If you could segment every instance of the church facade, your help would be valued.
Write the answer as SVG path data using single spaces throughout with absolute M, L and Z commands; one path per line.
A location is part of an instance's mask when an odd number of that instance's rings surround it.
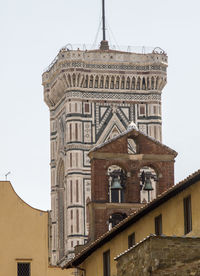
M 54 264 L 67 254 L 70 259 L 74 254 L 74 246 L 87 243 L 89 223 L 87 213 L 86 204 L 91 198 L 91 172 L 88 152 L 96 145 L 104 142 L 126 130 L 132 120 L 137 126 L 139 130 L 159 141 L 162 139 L 161 94 L 167 80 L 167 56 L 162 50 L 157 49 L 147 54 L 141 54 L 110 50 L 107 41 L 102 41 L 100 49 L 92 50 L 69 49 L 65 48 L 61 49 L 53 62 L 43 74 L 44 99 L 50 110 L 51 170 L 52 248 L 52 260 Z M 134 147 L 130 143 L 129 150 L 134 152 Z

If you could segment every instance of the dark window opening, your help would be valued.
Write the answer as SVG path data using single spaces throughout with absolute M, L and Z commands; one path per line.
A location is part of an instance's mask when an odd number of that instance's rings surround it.
M 30 276 L 30 263 L 18 263 L 17 266 L 17 276 Z
M 145 106 L 140 106 L 140 115 L 145 115 Z
M 116 89 L 119 89 L 119 80 L 117 80 L 116 83 Z
M 121 190 L 113 190 L 112 188 L 111 193 L 111 202 L 115 203 L 119 203 L 120 202 L 120 198 Z
M 110 250 L 109 250 L 103 253 L 103 275 L 106 276 L 110 276 Z
M 162 233 L 162 215 L 158 215 L 160 216 L 155 217 L 155 234 L 157 235 L 161 235 Z
M 119 213 L 115 213 L 114 215 L 113 213 L 111 217 L 110 215 L 109 223 L 111 223 L 112 227 L 112 228 L 119 223 L 128 216 L 124 213 L 123 214 Z
M 128 248 L 130 248 L 135 245 L 135 233 L 132 233 L 132 234 L 128 236 Z
M 110 87 L 112 89 L 114 89 L 114 81 L 112 79 Z
M 89 113 L 89 103 L 85 103 L 85 112 Z
M 191 201 L 191 196 L 187 196 L 189 197 L 184 198 L 183 202 L 184 204 L 184 234 L 186 234 L 190 232 L 191 230 L 192 232 L 192 218 Z

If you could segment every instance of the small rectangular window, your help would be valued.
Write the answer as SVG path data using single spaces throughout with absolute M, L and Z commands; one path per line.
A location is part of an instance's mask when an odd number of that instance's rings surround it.
M 103 272 L 104 274 L 102 275 L 106 276 L 110 276 L 110 250 L 109 250 L 103 253 Z
M 160 216 L 155 217 L 155 234 L 157 235 L 161 235 L 162 233 L 162 215 L 158 215 Z
M 191 196 L 187 196 L 189 197 L 184 198 L 183 202 L 184 206 L 184 234 L 186 234 L 192 231 L 192 218 L 191 201 Z
M 22 263 L 17 263 L 17 276 L 30 276 L 30 263 L 24 263 L 20 262 Z
M 132 234 L 128 236 L 128 248 L 130 248 L 135 245 L 135 233 L 132 233 Z

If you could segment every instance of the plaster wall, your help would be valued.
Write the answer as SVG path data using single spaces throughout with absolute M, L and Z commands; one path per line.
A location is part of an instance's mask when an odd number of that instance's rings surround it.
M 49 266 L 48 245 L 48 212 L 39 210 L 31 207 L 18 197 L 9 181 L 1 181 L 0 184 L 0 254 L 0 276 L 6 276 L 4 275 L 17 276 L 17 262 L 29 262 L 31 267 L 31 275 L 38 276 L 53 276 L 72 275 L 70 270 L 64 271 L 59 268 Z
M 111 276 L 117 275 L 116 263 L 113 258 L 128 249 L 128 236 L 134 232 L 135 236 L 136 243 L 140 242 L 150 234 L 154 234 L 155 232 L 154 218 L 162 213 L 162 224 L 163 234 L 170 236 L 176 235 L 177 236 L 184 236 L 184 220 L 183 199 L 188 196 L 191 195 L 192 217 L 192 231 L 186 235 L 189 237 L 192 236 L 200 237 L 200 223 L 199 216 L 200 184 L 200 180 L 194 184 L 158 207 L 140 219 L 125 230 L 117 235 L 111 240 L 102 246 L 93 253 L 82 263 L 82 267 L 86 270 L 88 276 L 103 275 L 103 253 L 108 250 L 110 250 L 111 272 Z

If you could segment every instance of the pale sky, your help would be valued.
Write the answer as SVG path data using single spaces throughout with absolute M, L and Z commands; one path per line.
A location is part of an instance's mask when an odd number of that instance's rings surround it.
M 0 76 L 1 92 L 0 124 L 1 128 L 0 141 L 0 180 L 5 179 L 5 173 L 12 171 L 8 177 L 19 196 L 29 204 L 40 209 L 50 209 L 50 171 L 49 162 L 50 158 L 49 143 L 49 111 L 43 100 L 43 89 L 41 83 L 41 75 L 43 71 L 51 62 L 61 47 L 69 43 L 74 44 L 93 44 L 101 18 L 101 0 L 14 0 L 8 0 L 0 2 L 0 52 L 1 72 Z M 106 0 L 106 13 L 108 25 L 111 29 L 115 39 L 111 35 L 111 44 L 138 46 L 159 46 L 167 52 L 169 60 L 168 75 L 168 83 L 164 89 L 162 98 L 163 134 L 163 143 L 171 147 L 179 153 L 175 165 L 175 179 L 176 183 L 200 168 L 198 143 L 200 139 L 199 118 L 200 90 L 199 86 L 200 58 L 200 0 L 194 0 L 110 0 Z M 99 35 L 98 42 L 101 38 Z

